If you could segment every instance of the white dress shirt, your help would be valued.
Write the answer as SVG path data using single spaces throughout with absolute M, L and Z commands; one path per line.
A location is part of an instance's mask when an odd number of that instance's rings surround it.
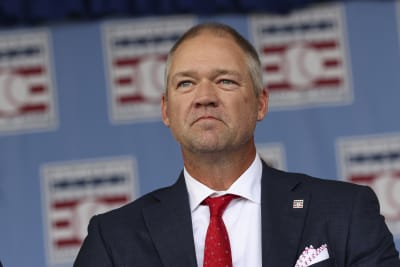
M 261 186 L 262 162 L 257 154 L 255 159 L 251 165 L 231 186 L 227 191 L 215 191 L 196 180 L 184 169 L 184 176 L 189 195 L 195 246 L 198 267 L 203 267 L 204 248 L 206 232 L 209 224 L 210 215 L 208 206 L 201 205 L 202 201 L 209 196 L 217 196 L 227 194 L 234 194 L 242 197 L 233 200 L 226 209 L 223 215 L 223 219 L 229 236 L 231 248 L 233 267 L 262 267 L 261 232 Z

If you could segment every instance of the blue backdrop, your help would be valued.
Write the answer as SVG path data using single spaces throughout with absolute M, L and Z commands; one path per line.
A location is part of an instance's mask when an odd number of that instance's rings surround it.
M 270 164 L 289 171 L 302 172 L 328 179 L 336 179 L 370 185 L 378 195 L 382 211 L 395 237 L 396 245 L 400 247 L 400 105 L 399 6 L 398 2 L 357 2 L 308 7 L 285 15 L 275 16 L 264 14 L 200 16 L 152 17 L 55 24 L 46 26 L 5 29 L 0 32 L 0 259 L 6 267 L 70 266 L 84 237 L 88 220 L 92 215 L 124 204 L 151 190 L 174 183 L 183 165 L 179 148 L 160 118 L 159 100 L 163 90 L 163 66 L 166 53 L 178 36 L 191 25 L 202 21 L 217 20 L 233 26 L 254 44 L 259 51 L 263 65 L 265 86 L 270 90 L 270 111 L 265 120 L 257 124 L 256 139 L 259 152 Z

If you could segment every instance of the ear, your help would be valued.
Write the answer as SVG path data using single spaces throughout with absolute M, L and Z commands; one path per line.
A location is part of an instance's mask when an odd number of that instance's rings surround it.
M 167 106 L 168 102 L 167 98 L 165 94 L 163 94 L 161 101 L 161 105 L 162 119 L 165 126 L 169 127 L 170 125 L 170 123 L 168 113 L 168 108 Z
M 267 89 L 263 89 L 258 98 L 258 111 L 257 120 L 260 121 L 265 117 L 268 111 L 268 105 L 269 95 Z

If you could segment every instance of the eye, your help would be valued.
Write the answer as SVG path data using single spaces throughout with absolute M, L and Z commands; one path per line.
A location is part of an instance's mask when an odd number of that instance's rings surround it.
M 232 79 L 227 79 L 223 78 L 225 79 L 219 79 L 217 83 L 220 88 L 227 90 L 233 90 L 239 87 L 239 83 Z
M 177 87 L 177 88 L 181 88 L 179 87 L 183 88 L 188 87 L 194 84 L 192 83 L 194 82 L 192 82 L 188 80 L 183 80 L 185 81 L 178 82 Z
M 224 85 L 230 85 L 235 84 L 235 82 L 231 80 L 227 79 L 223 79 L 218 82 Z

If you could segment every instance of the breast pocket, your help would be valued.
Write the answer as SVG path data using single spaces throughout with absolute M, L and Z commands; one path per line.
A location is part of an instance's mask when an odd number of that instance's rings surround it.
M 312 265 L 309 266 L 311 267 L 335 267 L 333 258 L 330 258 L 325 260 Z

